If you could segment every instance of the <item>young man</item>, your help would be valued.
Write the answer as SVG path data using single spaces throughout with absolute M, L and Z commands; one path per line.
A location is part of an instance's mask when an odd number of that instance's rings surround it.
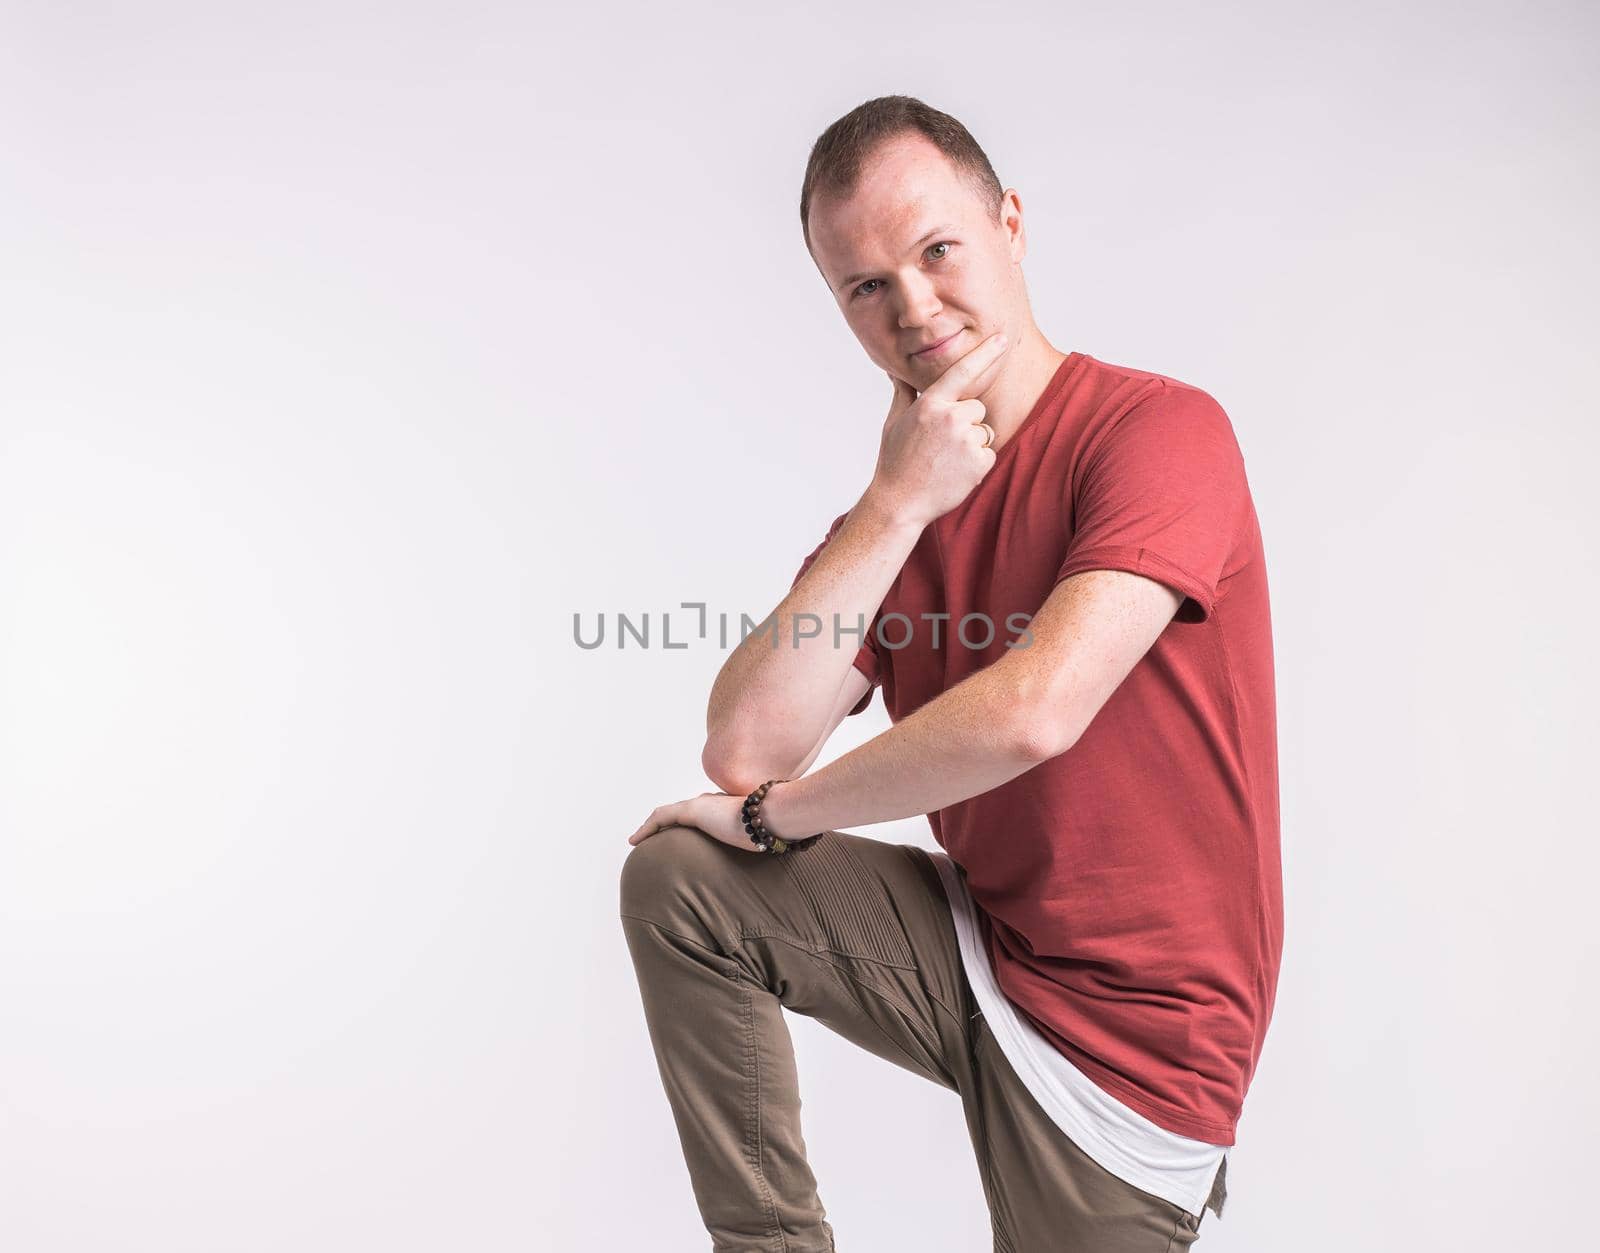
M 813 1017 L 866 1049 L 960 1093 L 999 1250 L 1163 1251 L 1195 1242 L 1205 1207 L 1221 1214 L 1226 1158 L 1273 1009 L 1283 934 L 1271 625 L 1261 538 L 1239 448 L 1225 411 L 1204 391 L 1169 377 L 1056 350 L 1034 324 L 1021 269 L 1025 246 L 1021 204 L 959 121 L 897 95 L 867 102 L 824 131 L 810 155 L 800 215 L 810 254 L 864 351 L 892 380 L 893 396 L 870 485 L 805 560 L 774 616 L 777 636 L 754 633 L 727 659 L 711 695 L 703 766 L 721 790 L 657 809 L 635 833 L 621 879 L 621 912 L 655 1054 L 714 1250 L 824 1250 L 836 1247 L 805 1156 L 794 1055 L 780 1007 Z M 893 727 L 813 774 L 805 773 L 845 715 L 862 711 L 881 684 Z M 926 813 L 940 853 L 835 830 Z M 871 622 L 852 650 L 837 640 Z

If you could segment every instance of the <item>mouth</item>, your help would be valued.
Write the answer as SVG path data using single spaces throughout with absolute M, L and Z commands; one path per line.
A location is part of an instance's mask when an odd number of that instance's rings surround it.
M 962 331 L 958 330 L 950 335 L 910 354 L 913 358 L 922 359 L 928 359 L 938 355 L 960 335 Z

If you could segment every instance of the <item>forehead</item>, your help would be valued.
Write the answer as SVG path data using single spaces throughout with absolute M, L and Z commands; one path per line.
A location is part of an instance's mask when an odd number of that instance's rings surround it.
M 859 269 L 896 264 L 925 231 L 941 226 L 970 226 L 983 214 L 973 187 L 936 146 L 919 136 L 888 141 L 867 158 L 857 185 L 846 197 L 818 196 L 813 201 L 809 219 L 812 250 L 821 271 L 832 283 Z

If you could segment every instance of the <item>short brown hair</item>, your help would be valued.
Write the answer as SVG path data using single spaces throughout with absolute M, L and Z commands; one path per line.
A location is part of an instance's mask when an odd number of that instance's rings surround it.
M 810 251 L 809 217 L 813 198 L 819 192 L 849 196 L 857 184 L 865 161 L 882 143 L 912 131 L 931 141 L 972 185 L 980 200 L 990 205 L 998 219 L 1005 192 L 984 150 L 961 122 L 915 98 L 901 94 L 877 97 L 856 107 L 826 128 L 812 146 L 802 186 L 800 214 L 805 244 Z

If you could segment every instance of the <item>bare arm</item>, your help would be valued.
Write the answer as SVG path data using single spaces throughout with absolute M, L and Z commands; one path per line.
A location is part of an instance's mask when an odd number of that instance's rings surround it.
M 859 700 L 870 690 L 871 684 L 865 676 L 853 666 L 847 672 L 844 685 L 827 720 L 825 729 L 806 757 L 793 771 L 789 778 L 798 778 L 808 770 L 840 724 Z
M 923 526 L 883 506 L 869 487 L 810 568 L 773 611 L 774 630 L 751 634 L 729 656 L 712 687 L 707 714 L 707 740 L 701 760 L 708 777 L 727 793 L 747 793 L 769 777 L 793 778 L 809 766 L 834 729 L 867 688 L 867 679 L 851 664 L 865 636 L 844 634 L 835 648 L 833 626 L 869 628 L 889 589 L 919 537 Z
M 994 463 L 995 455 L 976 425 L 986 410 L 977 398 L 1008 347 L 1004 335 L 994 334 L 963 355 L 920 395 L 905 381 L 889 374 L 894 390 L 872 482 L 806 573 L 773 611 L 773 630 L 748 636 L 720 670 L 709 700 L 703 766 L 709 778 L 728 794 L 747 792 L 769 778 L 794 778 L 814 757 L 839 720 L 832 713 L 854 668 L 852 661 L 865 636 L 843 636 L 835 647 L 834 627 L 868 629 L 926 525 L 960 503 Z
M 1172 620 L 1184 593 L 1147 578 L 1118 570 L 1089 570 L 1061 581 L 1030 624 L 1033 644 L 1013 650 L 934 698 L 885 732 L 810 775 L 773 786 L 762 806 L 768 827 L 780 836 L 799 837 L 827 829 L 847 828 L 928 813 L 991 790 L 1070 748 L 1111 694 Z

